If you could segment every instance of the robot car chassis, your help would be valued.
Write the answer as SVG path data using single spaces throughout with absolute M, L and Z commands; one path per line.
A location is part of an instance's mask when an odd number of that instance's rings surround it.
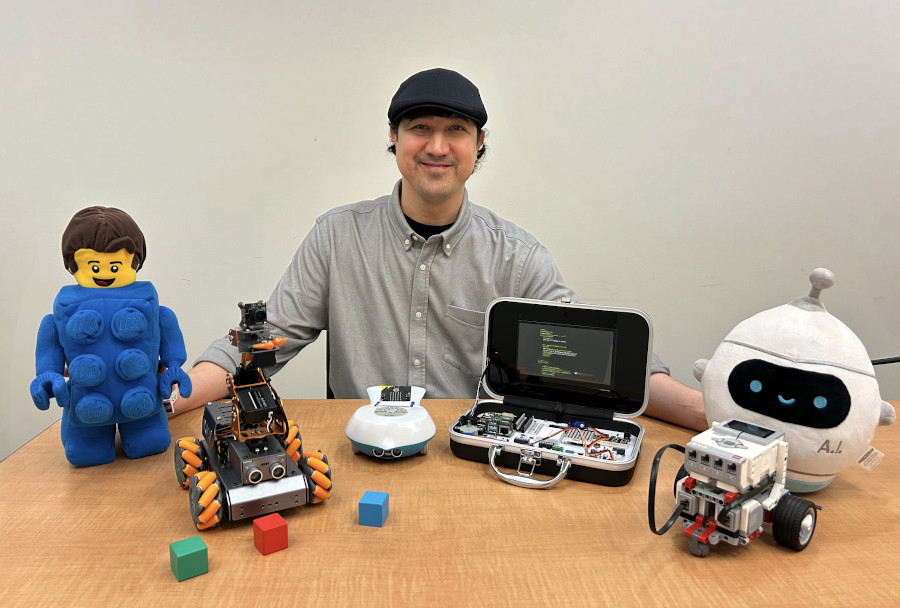
M 227 376 L 226 383 L 232 400 L 206 404 L 202 425 L 202 438 L 186 437 L 177 441 L 174 451 L 176 477 L 183 488 L 188 489 L 191 515 L 198 530 L 214 527 L 224 520 L 237 520 L 255 517 L 297 506 L 320 503 L 330 497 L 332 473 L 326 456 L 320 452 L 304 452 L 298 426 L 286 417 L 283 406 L 264 369 L 275 364 L 278 347 L 287 339 L 271 337 L 266 330 L 266 304 L 262 301 L 250 304 L 238 303 L 242 315 L 240 328 L 229 330 L 230 341 L 241 353 L 242 360 L 236 372 Z
M 723 541 L 733 545 L 747 545 L 763 532 L 763 523 L 771 523 L 773 537 L 778 543 L 798 551 L 807 548 L 815 531 L 819 506 L 810 501 L 790 494 L 784 487 L 786 477 L 788 446 L 780 432 L 736 419 L 730 419 L 697 435 L 683 448 L 677 445 L 664 446 L 656 455 L 651 472 L 648 512 L 651 531 L 663 535 L 678 519 L 682 522 L 690 551 L 694 556 L 704 557 L 709 554 L 710 546 Z M 676 478 L 674 490 L 678 503 L 672 516 L 660 530 L 656 530 L 654 508 L 656 476 L 661 456 L 669 446 L 685 453 L 684 463 Z

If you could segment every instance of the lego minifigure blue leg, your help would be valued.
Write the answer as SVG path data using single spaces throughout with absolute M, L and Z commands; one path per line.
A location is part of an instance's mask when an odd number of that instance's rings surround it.
M 113 462 L 115 455 L 115 424 L 86 426 L 69 424 L 66 414 L 70 411 L 67 407 L 64 413 L 61 425 L 61 438 L 67 460 L 74 466 L 93 466 Z
M 160 453 L 168 449 L 171 442 L 171 436 L 169 431 L 167 415 L 161 406 L 157 413 L 139 420 L 119 424 L 119 432 L 124 451 L 129 458 L 139 458 L 154 454 Z

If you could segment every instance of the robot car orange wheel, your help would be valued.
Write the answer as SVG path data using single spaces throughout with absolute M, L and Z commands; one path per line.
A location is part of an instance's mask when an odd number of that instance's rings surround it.
M 208 458 L 198 438 L 194 437 L 184 437 L 176 441 L 174 449 L 174 462 L 176 478 L 181 485 L 183 489 L 188 489 L 190 482 L 190 478 L 194 475 L 200 472 L 207 471 L 209 468 Z
M 320 451 L 303 452 L 301 469 L 310 481 L 309 488 L 309 504 L 317 504 L 329 499 L 333 488 L 332 479 L 332 472 L 328 464 L 327 456 Z
M 288 420 L 288 430 L 280 439 L 287 455 L 294 463 L 299 465 L 303 453 L 302 446 L 302 438 L 300 434 L 298 425 L 292 420 Z
M 223 509 L 224 505 L 223 493 L 218 484 L 216 474 L 211 471 L 204 471 L 191 476 L 189 488 L 189 499 L 192 518 L 198 530 L 203 530 L 217 526 L 221 522 L 224 515 Z

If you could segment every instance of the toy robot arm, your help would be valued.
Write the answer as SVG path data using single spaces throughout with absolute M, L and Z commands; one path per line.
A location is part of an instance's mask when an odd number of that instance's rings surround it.
M 694 376 L 697 381 L 701 381 L 706 368 L 709 362 L 707 359 L 699 359 L 693 364 L 692 368 L 692 372 Z
M 891 404 L 885 401 L 882 401 L 881 406 L 881 413 L 879 421 L 879 426 L 884 426 L 892 424 L 895 422 L 896 416 L 895 410 Z
M 164 306 L 159 306 L 160 332 L 160 359 L 167 369 L 161 376 L 159 382 L 159 389 L 163 395 L 168 396 L 174 384 L 178 384 L 178 392 L 183 397 L 190 397 L 192 386 L 190 378 L 181 368 L 187 357 L 182 333 L 179 327 L 176 316 L 172 310 Z
M 42 320 L 38 332 L 36 350 L 36 377 L 30 385 L 30 391 L 34 404 L 38 409 L 48 410 L 50 398 L 56 398 L 58 405 L 62 407 L 67 407 L 69 402 L 69 394 L 65 379 L 62 374 L 65 367 L 65 355 L 59 340 L 53 315 L 46 315 Z

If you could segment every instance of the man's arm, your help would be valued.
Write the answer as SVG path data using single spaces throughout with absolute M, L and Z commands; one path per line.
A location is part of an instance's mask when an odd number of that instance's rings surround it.
M 707 422 L 701 393 L 680 383 L 664 373 L 653 373 L 650 378 L 650 391 L 649 402 L 643 414 L 660 419 L 688 428 L 701 431 L 705 430 L 710 427 Z
M 321 329 L 326 327 L 328 295 L 328 255 L 330 244 L 317 223 L 301 244 L 267 302 L 267 321 L 275 336 L 289 338 L 288 342 L 280 347 L 277 364 L 272 368 L 267 368 L 267 374 L 273 374 L 302 349 L 317 338 Z M 208 402 L 224 398 L 228 395 L 225 379 L 228 372 L 234 372 L 240 364 L 241 356 L 236 347 L 232 345 L 226 336 L 214 341 L 199 357 L 194 367 L 188 373 L 193 385 L 190 397 L 176 400 L 172 416 L 204 405 Z
M 226 384 L 227 371 L 214 363 L 204 361 L 199 363 L 187 373 L 192 383 L 192 392 L 190 397 L 179 398 L 174 402 L 173 413 L 167 414 L 171 417 L 204 405 L 208 402 L 224 398 L 228 394 Z

